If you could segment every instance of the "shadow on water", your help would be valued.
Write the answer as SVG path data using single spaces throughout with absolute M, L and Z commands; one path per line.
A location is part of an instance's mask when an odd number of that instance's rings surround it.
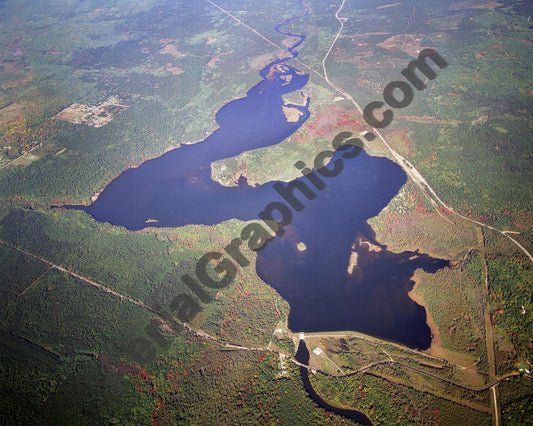
M 370 419 L 362 413 L 356 410 L 345 409 L 336 407 L 328 403 L 319 396 L 313 388 L 309 378 L 309 371 L 307 368 L 300 366 L 300 374 L 306 391 L 314 402 L 319 406 L 327 411 L 340 415 L 361 425 L 372 425 Z M 304 340 L 300 340 L 297 352 L 295 358 L 298 361 L 304 364 L 308 365 L 310 356 L 310 354 Z
M 391 253 L 376 241 L 366 221 L 378 214 L 400 190 L 408 178 L 402 168 L 387 158 L 373 157 L 364 152 L 343 161 L 343 152 L 336 151 L 329 164 L 343 163 L 342 171 L 333 177 L 323 177 L 323 188 L 315 189 L 303 176 L 290 184 L 307 185 L 307 196 L 297 188 L 291 195 L 303 204 L 303 209 L 291 212 L 292 217 L 282 237 L 272 239 L 257 254 L 257 273 L 290 303 L 289 328 L 310 331 L 354 330 L 402 343 L 413 348 L 427 349 L 432 338 L 424 309 L 409 298 L 408 293 L 413 286 L 412 275 L 418 267 L 430 273 L 447 266 L 447 261 L 416 252 Z M 240 179 L 235 187 L 225 187 L 211 179 L 211 163 L 222 158 L 229 158 L 246 151 L 279 143 L 295 132 L 309 117 L 309 98 L 305 105 L 288 105 L 300 112 L 299 121 L 289 123 L 283 114 L 284 94 L 300 90 L 307 84 L 310 76 L 284 63 L 288 58 L 275 60 L 261 71 L 262 81 L 248 91 L 245 97 L 231 102 L 220 109 L 215 118 L 220 127 L 202 142 L 181 147 L 124 172 L 110 183 L 90 206 L 66 206 L 86 211 L 97 220 L 137 230 L 147 227 L 177 227 L 192 224 L 217 224 L 229 219 L 253 220 L 271 202 L 291 204 L 272 188 L 273 182 L 253 187 L 248 185 L 246 179 Z M 300 40 L 288 50 L 293 58 L 297 55 L 296 49 L 306 37 L 282 31 L 279 24 L 275 30 Z M 357 253 L 357 264 L 351 272 L 347 271 L 353 253 Z M 305 252 L 296 249 L 301 241 L 307 246 Z M 286 187 L 288 182 L 278 182 Z
M 388 189 L 374 183 L 365 188 L 351 187 L 353 204 L 345 202 L 349 197 L 332 188 L 331 195 L 324 190 L 316 204 L 312 204 L 295 219 L 294 223 L 283 237 L 272 241 L 258 255 L 257 270 L 260 277 L 275 288 L 290 305 L 288 326 L 292 330 L 304 330 L 308 332 L 318 332 L 342 330 L 355 330 L 378 337 L 404 344 L 412 348 L 427 349 L 431 344 L 431 331 L 426 321 L 426 311 L 408 296 L 414 284 L 412 275 L 419 268 L 431 274 L 449 265 L 449 261 L 435 258 L 417 251 L 392 252 L 375 240 L 374 233 L 365 221 L 375 213 L 366 212 L 371 197 L 357 196 L 379 188 L 379 192 L 386 193 Z M 306 250 L 302 252 L 297 251 L 297 242 L 305 242 Z M 366 200 L 366 207 L 361 207 Z M 345 172 L 353 176 L 357 174 Z
M 363 152 L 343 162 L 342 173 L 324 179 L 323 188 L 307 187 L 307 195 L 299 190 L 292 190 L 292 196 L 305 207 L 293 212 L 282 237 L 272 239 L 258 252 L 256 265 L 258 275 L 278 291 L 290 303 L 289 328 L 311 331 L 355 330 L 423 349 L 430 347 L 431 337 L 424 309 L 408 297 L 413 284 L 412 277 L 417 267 L 431 273 L 448 265 L 446 260 L 436 259 L 418 252 L 393 253 L 377 242 L 366 220 L 377 215 L 401 189 L 407 178 L 403 170 L 389 159 L 373 157 Z M 280 30 L 282 26 L 297 18 L 291 18 L 276 26 L 276 32 L 299 40 L 288 49 L 291 57 L 277 59 L 259 72 L 263 80 L 247 92 L 245 97 L 231 102 L 220 109 L 215 118 L 220 127 L 203 141 L 193 145 L 186 145 L 124 172 L 110 183 L 90 206 L 64 206 L 68 208 L 83 210 L 99 221 L 138 230 L 148 227 L 176 227 L 192 224 L 217 224 L 229 219 L 254 220 L 262 209 L 271 202 L 291 204 L 272 188 L 273 182 L 253 187 L 248 185 L 246 179 L 239 179 L 235 187 L 224 187 L 211 179 L 211 163 L 220 159 L 233 157 L 245 151 L 278 144 L 296 131 L 309 117 L 309 97 L 304 105 L 285 104 L 282 95 L 302 89 L 308 83 L 309 75 L 286 64 L 287 60 L 296 56 L 305 36 Z M 370 421 L 362 412 L 334 407 L 326 402 L 313 390 L 307 368 L 301 367 L 300 372 L 306 391 L 320 407 L 363 425 L 371 425 Z M 304 341 L 300 341 L 296 359 L 306 365 L 309 361 L 309 352 Z M 300 118 L 295 122 L 288 122 L 283 113 L 283 105 L 299 110 Z M 336 151 L 330 161 L 331 165 L 341 160 L 342 152 Z M 292 181 L 300 186 L 309 184 L 305 177 Z M 305 11 L 299 18 L 309 14 L 305 4 Z

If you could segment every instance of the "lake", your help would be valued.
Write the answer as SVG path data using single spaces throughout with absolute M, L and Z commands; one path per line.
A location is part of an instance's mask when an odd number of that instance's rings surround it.
M 427 349 L 431 342 L 431 334 L 426 322 L 426 310 L 407 296 L 413 284 L 411 278 L 417 267 L 431 273 L 448 265 L 447 261 L 416 252 L 391 253 L 377 241 L 366 221 L 383 210 L 408 179 L 402 168 L 388 158 L 374 157 L 362 151 L 357 157 L 344 161 L 344 170 L 335 177 L 323 178 L 325 188 L 320 191 L 311 187 L 316 197 L 310 201 L 296 190 L 295 195 L 305 206 L 301 212 L 293 211 L 293 220 L 282 237 L 273 239 L 257 255 L 257 274 L 290 303 L 289 326 L 292 330 L 317 331 L 354 330 L 401 343 L 414 348 Z M 301 116 L 297 122 L 288 122 L 282 111 L 283 102 L 282 95 L 303 89 L 310 76 L 286 64 L 287 58 L 274 61 L 260 72 L 262 80 L 243 97 L 227 104 L 215 115 L 219 128 L 203 141 L 192 145 L 184 145 L 123 173 L 111 182 L 90 206 L 69 206 L 84 210 L 97 220 L 137 230 L 150 226 L 177 227 L 192 224 L 216 224 L 232 218 L 251 220 L 271 201 L 284 201 L 273 188 L 274 182 L 252 187 L 242 178 L 235 187 L 225 187 L 211 180 L 211 162 L 235 156 L 245 151 L 278 144 L 296 131 L 309 117 L 309 97 L 306 105 L 287 105 L 300 110 Z M 357 266 L 352 274 L 346 273 L 352 249 L 358 254 Z M 300 252 L 296 246 L 302 242 L 308 248 Z M 343 152 L 337 151 L 331 161 L 339 159 Z M 288 50 L 293 58 L 297 55 L 294 46 Z M 305 37 L 298 35 L 300 44 Z M 223 247 L 212 247 L 220 252 Z M 306 183 L 306 178 L 296 180 Z

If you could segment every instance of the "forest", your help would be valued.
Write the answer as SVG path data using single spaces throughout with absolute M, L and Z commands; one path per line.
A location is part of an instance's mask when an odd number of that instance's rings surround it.
M 216 114 L 222 106 L 244 94 L 262 79 L 258 72 L 276 57 L 284 55 L 292 40 L 273 30 L 276 24 L 310 9 L 309 15 L 288 23 L 284 29 L 307 36 L 292 66 L 311 76 L 303 91 L 284 96 L 287 102 L 301 103 L 309 99 L 310 119 L 295 133 L 278 145 L 250 151 L 211 164 L 212 179 L 230 187 L 243 176 L 251 186 L 276 179 L 289 181 L 302 174 L 294 165 L 298 160 L 310 164 L 341 130 L 358 134 L 370 130 L 351 98 L 362 106 L 380 98 L 388 83 L 401 79 L 401 70 L 424 48 L 434 48 L 449 63 L 384 130 L 384 139 L 425 177 L 441 199 L 465 217 L 511 233 L 503 234 L 468 222 L 443 209 L 436 209 L 411 180 L 384 210 L 368 222 L 378 241 L 392 251 L 416 250 L 450 260 L 450 267 L 431 275 L 418 270 L 412 295 L 426 310 L 436 344 L 423 353 L 365 335 L 306 337 L 310 348 L 321 347 L 324 355 L 311 355 L 312 366 L 331 374 L 350 372 L 393 357 L 396 361 L 455 383 L 478 388 L 509 374 L 517 374 L 497 386 L 502 424 L 533 423 L 531 367 L 533 363 L 533 277 L 530 259 L 508 237 L 533 250 L 532 182 L 531 55 L 530 3 L 510 0 L 491 2 L 445 0 L 384 2 L 347 0 L 337 21 L 331 0 L 286 1 L 216 0 L 230 15 L 206 1 L 141 0 L 73 1 L 46 4 L 23 0 L 0 2 L 0 341 L 0 424 L 350 424 L 345 418 L 320 409 L 305 392 L 297 365 L 279 355 L 294 356 L 299 331 L 286 329 L 290 305 L 255 273 L 255 257 L 228 288 L 208 290 L 203 301 L 180 278 L 194 272 L 197 261 L 207 252 L 222 251 L 247 223 L 234 219 L 211 226 L 149 228 L 136 232 L 96 221 L 83 212 L 59 208 L 66 204 L 89 204 L 94 196 L 121 173 L 182 144 L 199 143 L 217 128 Z M 330 404 L 363 411 L 376 424 L 491 424 L 491 392 L 472 392 L 394 365 L 379 365 L 359 374 L 337 379 L 311 373 L 313 388 Z M 101 127 L 63 121 L 56 114 L 74 104 L 96 106 L 114 96 L 126 107 Z M 378 137 L 364 144 L 368 154 L 396 159 Z M 487 352 L 487 330 L 493 330 L 494 366 Z M 332 49 L 328 51 L 342 22 L 343 30 Z

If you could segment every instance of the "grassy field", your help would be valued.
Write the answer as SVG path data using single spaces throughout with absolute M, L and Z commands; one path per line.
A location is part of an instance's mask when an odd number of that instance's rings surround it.
M 223 343 L 272 348 L 292 357 L 298 336 L 285 329 L 290 305 L 255 274 L 255 258 L 228 289 L 210 291 L 213 303 L 199 303 L 196 316 L 176 310 L 171 301 L 179 294 L 193 295 L 180 279 L 206 251 L 222 250 L 241 230 L 244 223 L 235 219 L 216 225 L 131 231 L 92 220 L 83 213 L 49 208 L 66 203 L 89 203 L 92 196 L 122 172 L 181 144 L 199 142 L 216 129 L 215 113 L 230 100 L 241 97 L 260 80 L 259 70 L 283 51 L 251 31 L 251 27 L 282 48 L 289 40 L 274 30 L 275 24 L 303 12 L 299 1 L 216 1 L 250 28 L 206 2 L 145 1 L 72 1 L 43 8 L 41 2 L 2 2 L 0 13 L 0 239 L 12 246 L 0 245 L 0 424 L 207 424 L 348 424 L 345 419 L 317 408 L 304 391 L 297 367 L 287 360 L 287 373 L 282 375 L 278 353 L 228 349 Z M 449 63 L 406 108 L 394 111 L 394 122 L 382 131 L 387 142 L 417 168 L 445 202 L 467 217 L 507 231 L 529 251 L 533 250 L 531 139 L 531 32 L 528 17 L 533 11 L 527 2 L 400 1 L 395 2 L 347 1 L 341 13 L 344 28 L 326 62 L 328 78 L 364 106 L 370 101 L 381 100 L 384 87 L 394 81 L 421 48 L 434 47 Z M 324 354 L 311 356 L 311 366 L 332 374 L 353 372 L 373 363 L 390 359 L 472 389 L 487 385 L 492 367 L 497 377 L 532 365 L 533 300 L 531 262 L 508 238 L 486 229 L 481 233 L 474 225 L 433 207 L 411 180 L 384 210 L 369 222 L 378 242 L 394 252 L 413 250 L 451 260 L 451 267 L 430 275 L 418 270 L 413 298 L 425 307 L 434 338 L 429 352 L 419 352 L 356 333 L 308 337 L 309 350 L 320 347 Z M 286 101 L 301 103 L 310 96 L 310 119 L 294 134 L 276 146 L 251 151 L 211 164 L 213 179 L 228 186 L 244 175 L 250 185 L 298 177 L 295 161 L 310 163 L 342 131 L 358 132 L 370 130 L 353 104 L 325 80 L 322 61 L 340 27 L 330 0 L 306 0 L 311 14 L 286 25 L 285 30 L 307 35 L 293 66 L 310 74 L 310 82 L 300 93 L 287 94 Z M 331 404 L 363 410 L 375 424 L 490 424 L 489 392 L 474 393 L 395 365 L 382 365 L 356 376 L 334 379 L 317 374 L 310 379 L 318 393 Z M 523 376 L 498 385 L 503 424 L 531 423 L 531 381 Z M 72 104 L 99 105 L 114 96 L 127 106 L 102 127 L 70 123 L 52 117 Z M 51 262 L 125 296 L 123 300 L 52 266 Z M 383 143 L 376 139 L 365 147 L 370 154 L 394 158 Z M 181 319 L 219 341 L 201 338 L 178 325 Z M 493 335 L 494 366 L 487 353 L 487 315 Z M 131 300 L 158 310 L 151 312 Z M 46 262 L 12 248 L 28 251 Z

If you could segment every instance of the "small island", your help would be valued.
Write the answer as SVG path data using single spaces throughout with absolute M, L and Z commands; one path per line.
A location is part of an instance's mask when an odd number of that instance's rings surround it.
M 303 252 L 307 250 L 307 247 L 305 243 L 303 242 L 299 242 L 296 247 L 297 247 L 297 248 L 299 252 Z

